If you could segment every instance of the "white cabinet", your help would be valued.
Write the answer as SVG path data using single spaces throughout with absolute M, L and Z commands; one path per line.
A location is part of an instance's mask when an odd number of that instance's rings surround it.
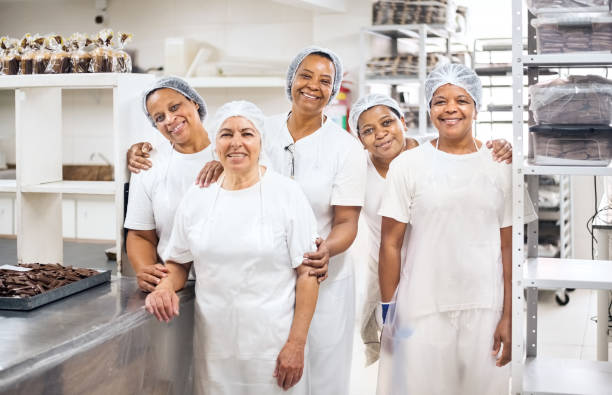
M 66 199 L 65 197 L 62 201 L 62 234 L 64 238 L 76 238 L 76 203 L 74 199 Z
M 62 235 L 66 232 L 80 238 L 98 238 L 115 240 L 117 251 L 121 251 L 123 239 L 124 187 L 127 177 L 125 154 L 129 145 L 139 139 L 139 133 L 150 130 L 151 126 L 142 111 L 140 95 L 144 88 L 151 84 L 154 77 L 150 75 L 101 73 L 97 74 L 74 74 L 3 76 L 0 80 L 0 89 L 15 91 L 16 166 L 17 170 L 16 181 L 0 182 L 0 192 L 16 191 L 16 209 L 17 257 L 19 262 L 57 262 L 64 263 Z M 112 128 L 107 132 L 112 136 L 113 150 L 114 182 L 62 181 L 63 116 L 62 111 L 62 91 L 67 89 L 96 89 L 112 91 L 112 102 L 100 104 L 112 107 L 103 109 L 112 117 Z M 71 203 L 63 203 L 63 197 L 76 194 L 87 196 L 77 200 L 76 209 L 72 209 Z M 74 229 L 63 223 L 72 219 L 68 211 L 74 213 L 76 220 Z M 118 254 L 117 263 L 120 271 L 122 256 Z

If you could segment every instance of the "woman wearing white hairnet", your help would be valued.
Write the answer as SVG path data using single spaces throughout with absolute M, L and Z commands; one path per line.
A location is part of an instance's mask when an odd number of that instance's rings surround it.
M 213 157 L 208 134 L 202 123 L 206 115 L 206 104 L 199 94 L 182 79 L 175 77 L 166 77 L 157 81 L 142 94 L 143 109 L 152 124 L 170 144 L 161 145 L 151 154 L 158 165 L 150 171 L 136 174 L 131 178 L 128 207 L 124 226 L 128 229 L 126 247 L 129 260 L 138 278 L 138 285 L 143 291 L 150 292 L 168 272 L 162 263 L 160 257 L 168 242 L 176 209 L 180 200 L 193 181 L 203 163 L 210 161 Z
M 316 236 L 316 220 L 306 198 L 297 183 L 259 165 L 263 136 L 263 114 L 254 104 L 243 102 L 229 102 L 217 111 L 215 126 L 215 151 L 225 170 L 223 176 L 209 188 L 202 189 L 194 185 L 186 193 L 177 210 L 172 234 L 164 255 L 169 273 L 146 298 L 146 309 L 161 320 L 168 321 L 178 314 L 178 301 L 175 291 L 183 287 L 192 262 L 196 273 L 196 306 L 194 348 L 195 389 L 197 394 L 310 394 L 306 341 L 317 298 L 318 281 L 302 263 L 304 253 L 313 249 Z
M 352 264 L 346 252 L 356 237 L 359 213 L 364 201 L 365 189 L 366 159 L 363 150 L 358 141 L 324 115 L 324 110 L 338 92 L 342 81 L 342 64 L 337 55 L 328 49 L 316 47 L 309 47 L 299 53 L 291 62 L 288 70 L 286 92 L 291 104 L 291 110 L 268 119 L 266 123 L 266 130 L 269 136 L 266 146 L 266 153 L 275 169 L 285 175 L 293 177 L 302 188 L 310 203 L 317 219 L 319 233 L 325 241 L 322 249 L 328 250 L 329 262 L 328 277 L 320 286 L 319 297 L 309 336 L 312 393 L 318 395 L 337 395 L 348 394 L 353 342 L 355 298 L 353 269 Z M 327 260 L 316 255 L 308 255 L 309 260 Z
M 378 360 L 380 345 L 380 323 L 375 314 L 377 306 L 381 303 L 378 270 L 378 261 L 379 257 L 381 217 L 378 213 L 383 193 L 385 180 L 391 161 L 404 151 L 414 148 L 424 141 L 421 137 L 406 137 L 406 127 L 402 111 L 397 102 L 387 95 L 379 94 L 370 94 L 359 98 L 352 106 L 349 118 L 350 130 L 356 134 L 368 153 L 367 179 L 365 201 L 363 213 L 369 230 L 369 249 L 368 264 L 366 276 L 367 284 L 366 296 L 362 309 L 361 336 L 365 346 L 366 364 L 368 365 Z M 487 142 L 496 161 L 511 162 L 511 144 L 501 139 Z M 405 258 L 410 227 L 407 226 L 401 251 L 402 263 Z M 528 203 L 526 213 L 530 212 Z
M 507 364 L 511 358 L 511 237 L 512 211 L 511 166 L 494 161 L 485 146 L 472 136 L 472 127 L 481 99 L 482 88 L 478 76 L 464 65 L 446 64 L 435 68 L 426 79 L 425 88 L 432 122 L 439 132 L 438 138 L 399 155 L 390 165 L 385 184 L 385 190 L 379 212 L 382 217 L 379 267 L 382 315 L 385 322 L 382 335 L 377 394 L 507 394 L 509 374 Z M 401 249 L 408 223 L 411 227 L 407 248 L 405 265 L 401 264 Z

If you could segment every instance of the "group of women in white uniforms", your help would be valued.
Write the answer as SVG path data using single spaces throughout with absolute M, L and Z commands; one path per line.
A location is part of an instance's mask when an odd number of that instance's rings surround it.
M 193 262 L 196 276 L 196 330 L 194 348 L 198 393 L 235 394 L 275 393 L 272 387 L 290 389 L 293 393 L 348 394 L 355 313 L 353 268 L 346 251 L 354 241 L 361 206 L 371 231 L 369 266 L 372 270 L 371 283 L 377 279 L 379 239 L 383 246 L 398 248 L 398 254 L 384 254 L 381 248 L 379 269 L 383 302 L 395 301 L 394 308 L 381 302 L 380 290 L 371 286 L 362 327 L 369 363 L 377 359 L 380 326 L 387 312 L 383 328 L 378 394 L 466 393 L 482 383 L 476 370 L 465 371 L 463 353 L 445 364 L 450 368 L 432 378 L 444 352 L 457 346 L 457 333 L 438 332 L 448 337 L 431 344 L 412 336 L 417 327 L 414 317 L 482 308 L 467 302 L 441 309 L 435 294 L 442 286 L 433 275 L 449 268 L 413 251 L 419 243 L 425 250 L 445 251 L 451 268 L 461 242 L 447 248 L 431 241 L 443 230 L 445 239 L 461 232 L 466 215 L 444 230 L 433 226 L 405 232 L 406 225 L 441 208 L 437 215 L 456 216 L 456 209 L 466 206 L 483 217 L 469 225 L 487 238 L 473 242 L 487 245 L 483 255 L 477 249 L 446 277 L 444 286 L 459 292 L 487 287 L 498 298 L 485 307 L 492 310 L 489 321 L 493 323 L 499 314 L 497 303 L 506 283 L 494 275 L 502 268 L 500 227 L 507 218 L 500 214 L 509 208 L 508 177 L 500 169 L 510 168 L 493 160 L 491 151 L 483 148 L 471 137 L 471 125 L 479 102 L 479 85 L 468 89 L 454 77 L 458 73 L 479 78 L 462 65 L 440 66 L 435 89 L 458 86 L 467 102 L 460 105 L 473 107 L 472 118 L 466 120 L 455 99 L 441 111 L 452 115 L 440 123 L 443 130 L 450 130 L 448 136 L 441 132 L 435 147 L 431 143 L 407 139 L 400 107 L 389 96 L 371 95 L 361 98 L 352 106 L 349 122 L 355 136 L 351 136 L 324 116 L 323 110 L 338 92 L 342 77 L 341 60 L 331 50 L 311 46 L 293 58 L 287 75 L 287 93 L 292 111 L 263 120 L 252 104 L 231 103 L 219 109 L 214 127 L 216 163 L 198 178 L 214 179 L 222 166 L 224 175 L 207 189 L 192 185 L 199 169 L 185 165 L 184 172 L 171 170 L 181 165 L 167 165 L 186 154 L 179 144 L 190 117 L 177 114 L 172 105 L 159 113 L 173 119 L 161 130 L 150 99 L 166 91 L 174 91 L 193 105 L 191 116 L 196 134 L 204 132 L 205 104 L 196 92 L 179 79 L 171 78 L 172 84 L 159 82 L 144 94 L 144 109 L 157 128 L 174 145 L 150 151 L 150 147 L 139 144 L 128 157 L 131 170 L 149 169 L 133 177 L 125 227 L 134 230 L 135 236 L 128 236 L 128 254 L 139 278 L 139 284 L 147 292 L 147 309 L 166 322 L 178 313 L 178 300 L 174 291 L 182 287 L 186 278 L 185 266 L 177 271 L 175 264 Z M 218 145 L 224 137 L 222 124 L 238 117 L 247 121 L 261 138 L 251 185 L 232 191 L 223 182 L 237 172 L 238 153 L 224 157 Z M 427 201 L 434 206 L 419 212 L 421 185 L 429 185 L 424 181 L 416 187 L 412 178 L 389 165 L 397 157 L 419 158 L 409 163 L 412 172 L 431 180 L 433 176 L 445 181 L 432 184 Z M 290 364 L 280 361 L 296 326 L 309 334 L 299 363 L 299 353 L 293 353 Z M 252 306 L 253 294 L 270 301 L 278 319 L 261 321 L 262 312 L 247 314 L 244 306 Z M 485 326 L 471 339 L 484 349 L 489 347 L 487 356 L 480 363 L 495 368 L 491 345 L 481 339 L 490 330 L 491 344 L 497 320 L 492 330 Z M 480 316 L 455 315 L 443 322 L 438 317 L 423 324 L 466 328 L 462 323 L 478 321 Z M 454 133 L 472 138 L 472 146 L 458 154 L 448 149 L 456 143 Z M 309 276 L 318 279 L 316 292 L 298 290 L 299 279 Z M 478 281 L 465 285 L 465 276 L 473 275 L 469 262 L 475 258 L 484 284 Z M 212 156 L 209 140 L 202 142 L 186 155 Z M 498 160 L 509 158 L 509 144 L 497 144 L 494 155 Z M 413 267 L 428 273 L 411 283 Z M 477 173 L 465 189 L 461 176 Z M 168 178 L 185 180 L 182 186 L 170 186 Z M 146 206 L 146 221 L 133 214 Z M 316 306 L 312 315 L 306 308 L 315 296 Z M 504 359 L 508 353 L 507 336 L 502 338 Z M 309 225 L 309 216 L 294 212 L 313 213 L 316 225 Z M 499 393 L 500 386 L 474 393 Z M 499 384 L 508 375 L 498 368 Z M 421 354 L 435 345 L 441 352 Z M 402 232 L 384 222 L 397 221 Z M 276 338 L 266 342 L 266 333 L 275 332 Z M 417 361 L 430 360 L 428 371 Z M 457 204 L 452 207 L 443 207 L 447 199 Z M 233 147 L 237 149 L 245 144 L 237 139 Z M 437 174 L 422 171 L 425 168 L 437 169 Z M 440 159 L 429 154 L 430 150 L 442 155 Z M 432 157 L 441 163 L 432 168 Z M 484 182 L 485 194 L 477 196 Z M 259 270 L 266 275 L 252 277 Z M 295 232 L 295 223 L 304 228 Z M 390 200 L 390 194 L 403 194 Z

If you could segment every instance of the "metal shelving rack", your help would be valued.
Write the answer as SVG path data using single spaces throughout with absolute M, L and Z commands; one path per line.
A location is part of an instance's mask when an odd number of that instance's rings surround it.
M 450 57 L 452 33 L 446 25 L 411 24 L 409 25 L 377 25 L 362 28 L 360 32 L 360 41 L 361 63 L 359 73 L 359 93 L 361 97 L 368 92 L 367 87 L 374 84 L 390 85 L 391 89 L 391 96 L 397 99 L 398 95 L 397 86 L 419 84 L 418 103 L 409 103 L 418 105 L 419 111 L 419 123 L 418 135 L 427 135 L 427 105 L 425 101 L 424 82 L 427 75 L 427 43 L 432 39 L 444 39 L 446 44 L 446 52 Z M 391 45 L 390 56 L 398 56 L 398 39 L 409 39 L 416 40 L 418 44 L 418 75 L 398 76 L 368 77 L 366 71 L 366 63 L 369 58 L 369 47 L 368 36 L 377 36 L 389 39 Z
M 527 259 L 523 250 L 524 228 L 523 190 L 526 186 L 525 175 L 532 194 L 532 186 L 537 185 L 537 175 L 612 175 L 612 167 L 535 166 L 527 163 L 524 148 L 525 127 L 523 123 L 523 68 L 528 67 L 529 84 L 537 81 L 537 71 L 539 67 L 555 66 L 560 67 L 584 67 L 612 65 L 612 54 L 548 54 L 544 55 L 524 54 L 522 42 L 524 37 L 522 23 L 525 16 L 523 9 L 523 0 L 512 0 L 512 13 L 513 39 L 512 45 L 513 111 L 513 147 L 513 234 L 512 345 L 513 349 L 512 372 L 512 394 L 576 394 L 609 393 L 612 386 L 612 363 L 607 361 L 607 352 L 598 356 L 599 361 L 544 358 L 537 356 L 537 297 L 539 288 L 577 288 L 607 290 L 612 290 L 612 260 L 585 260 L 558 258 L 541 258 L 537 256 L 537 244 L 533 244 L 534 236 L 537 241 L 537 230 L 528 225 L 528 237 Z M 606 310 L 598 318 L 598 322 L 607 326 L 607 301 L 598 300 L 599 304 L 605 303 Z M 530 31 L 530 38 L 535 35 Z

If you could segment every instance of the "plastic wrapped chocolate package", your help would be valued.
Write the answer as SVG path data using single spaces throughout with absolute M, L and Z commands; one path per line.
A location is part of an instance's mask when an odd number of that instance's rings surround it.
M 526 0 L 527 6 L 528 8 L 533 14 L 538 15 L 546 13 L 559 12 L 588 12 L 594 9 L 602 9 L 608 7 L 608 0 Z
M 45 73 L 48 74 L 52 74 L 71 73 L 71 58 L 66 44 L 62 36 L 54 36 L 50 41 L 49 45 L 50 47 L 50 56 Z
M 394 25 L 417 24 L 432 24 L 445 25 L 454 31 L 455 25 L 456 6 L 454 2 L 445 0 L 429 1 L 407 0 L 381 0 L 373 3 L 372 22 L 373 25 L 385 25 L 389 24 Z
M 87 36 L 80 33 L 76 33 L 71 36 L 70 41 L 70 46 L 71 50 L 70 57 L 71 68 L 71 72 L 76 73 L 86 73 L 90 72 L 90 66 L 92 57 L 90 53 L 86 51 L 86 47 L 92 43 Z
M 120 33 L 116 36 L 111 29 L 104 29 L 95 35 L 93 40 L 83 33 L 75 33 L 66 41 L 61 35 L 49 34 L 43 36 L 27 33 L 20 39 L 5 37 L 0 37 L 0 75 L 33 74 L 90 73 L 108 72 L 121 73 L 129 73 L 132 69 L 132 61 L 130 55 L 125 51 L 125 47 L 133 37 L 128 33 Z
M 607 166 L 612 159 L 612 128 L 607 125 L 578 125 L 537 125 L 530 127 L 530 143 L 533 148 L 534 155 L 532 162 L 537 165 L 558 165 L 587 166 Z
M 601 51 L 609 52 L 612 47 L 612 16 L 606 15 L 577 14 L 566 16 L 546 17 L 534 19 L 531 23 L 536 29 L 537 48 L 539 53 L 543 54 L 550 53 Z
M 594 124 L 607 125 L 612 122 L 612 81 L 598 76 L 588 75 L 586 76 L 569 76 L 565 78 L 558 78 L 544 83 L 540 83 L 529 87 L 530 101 L 530 109 L 537 124 Z

